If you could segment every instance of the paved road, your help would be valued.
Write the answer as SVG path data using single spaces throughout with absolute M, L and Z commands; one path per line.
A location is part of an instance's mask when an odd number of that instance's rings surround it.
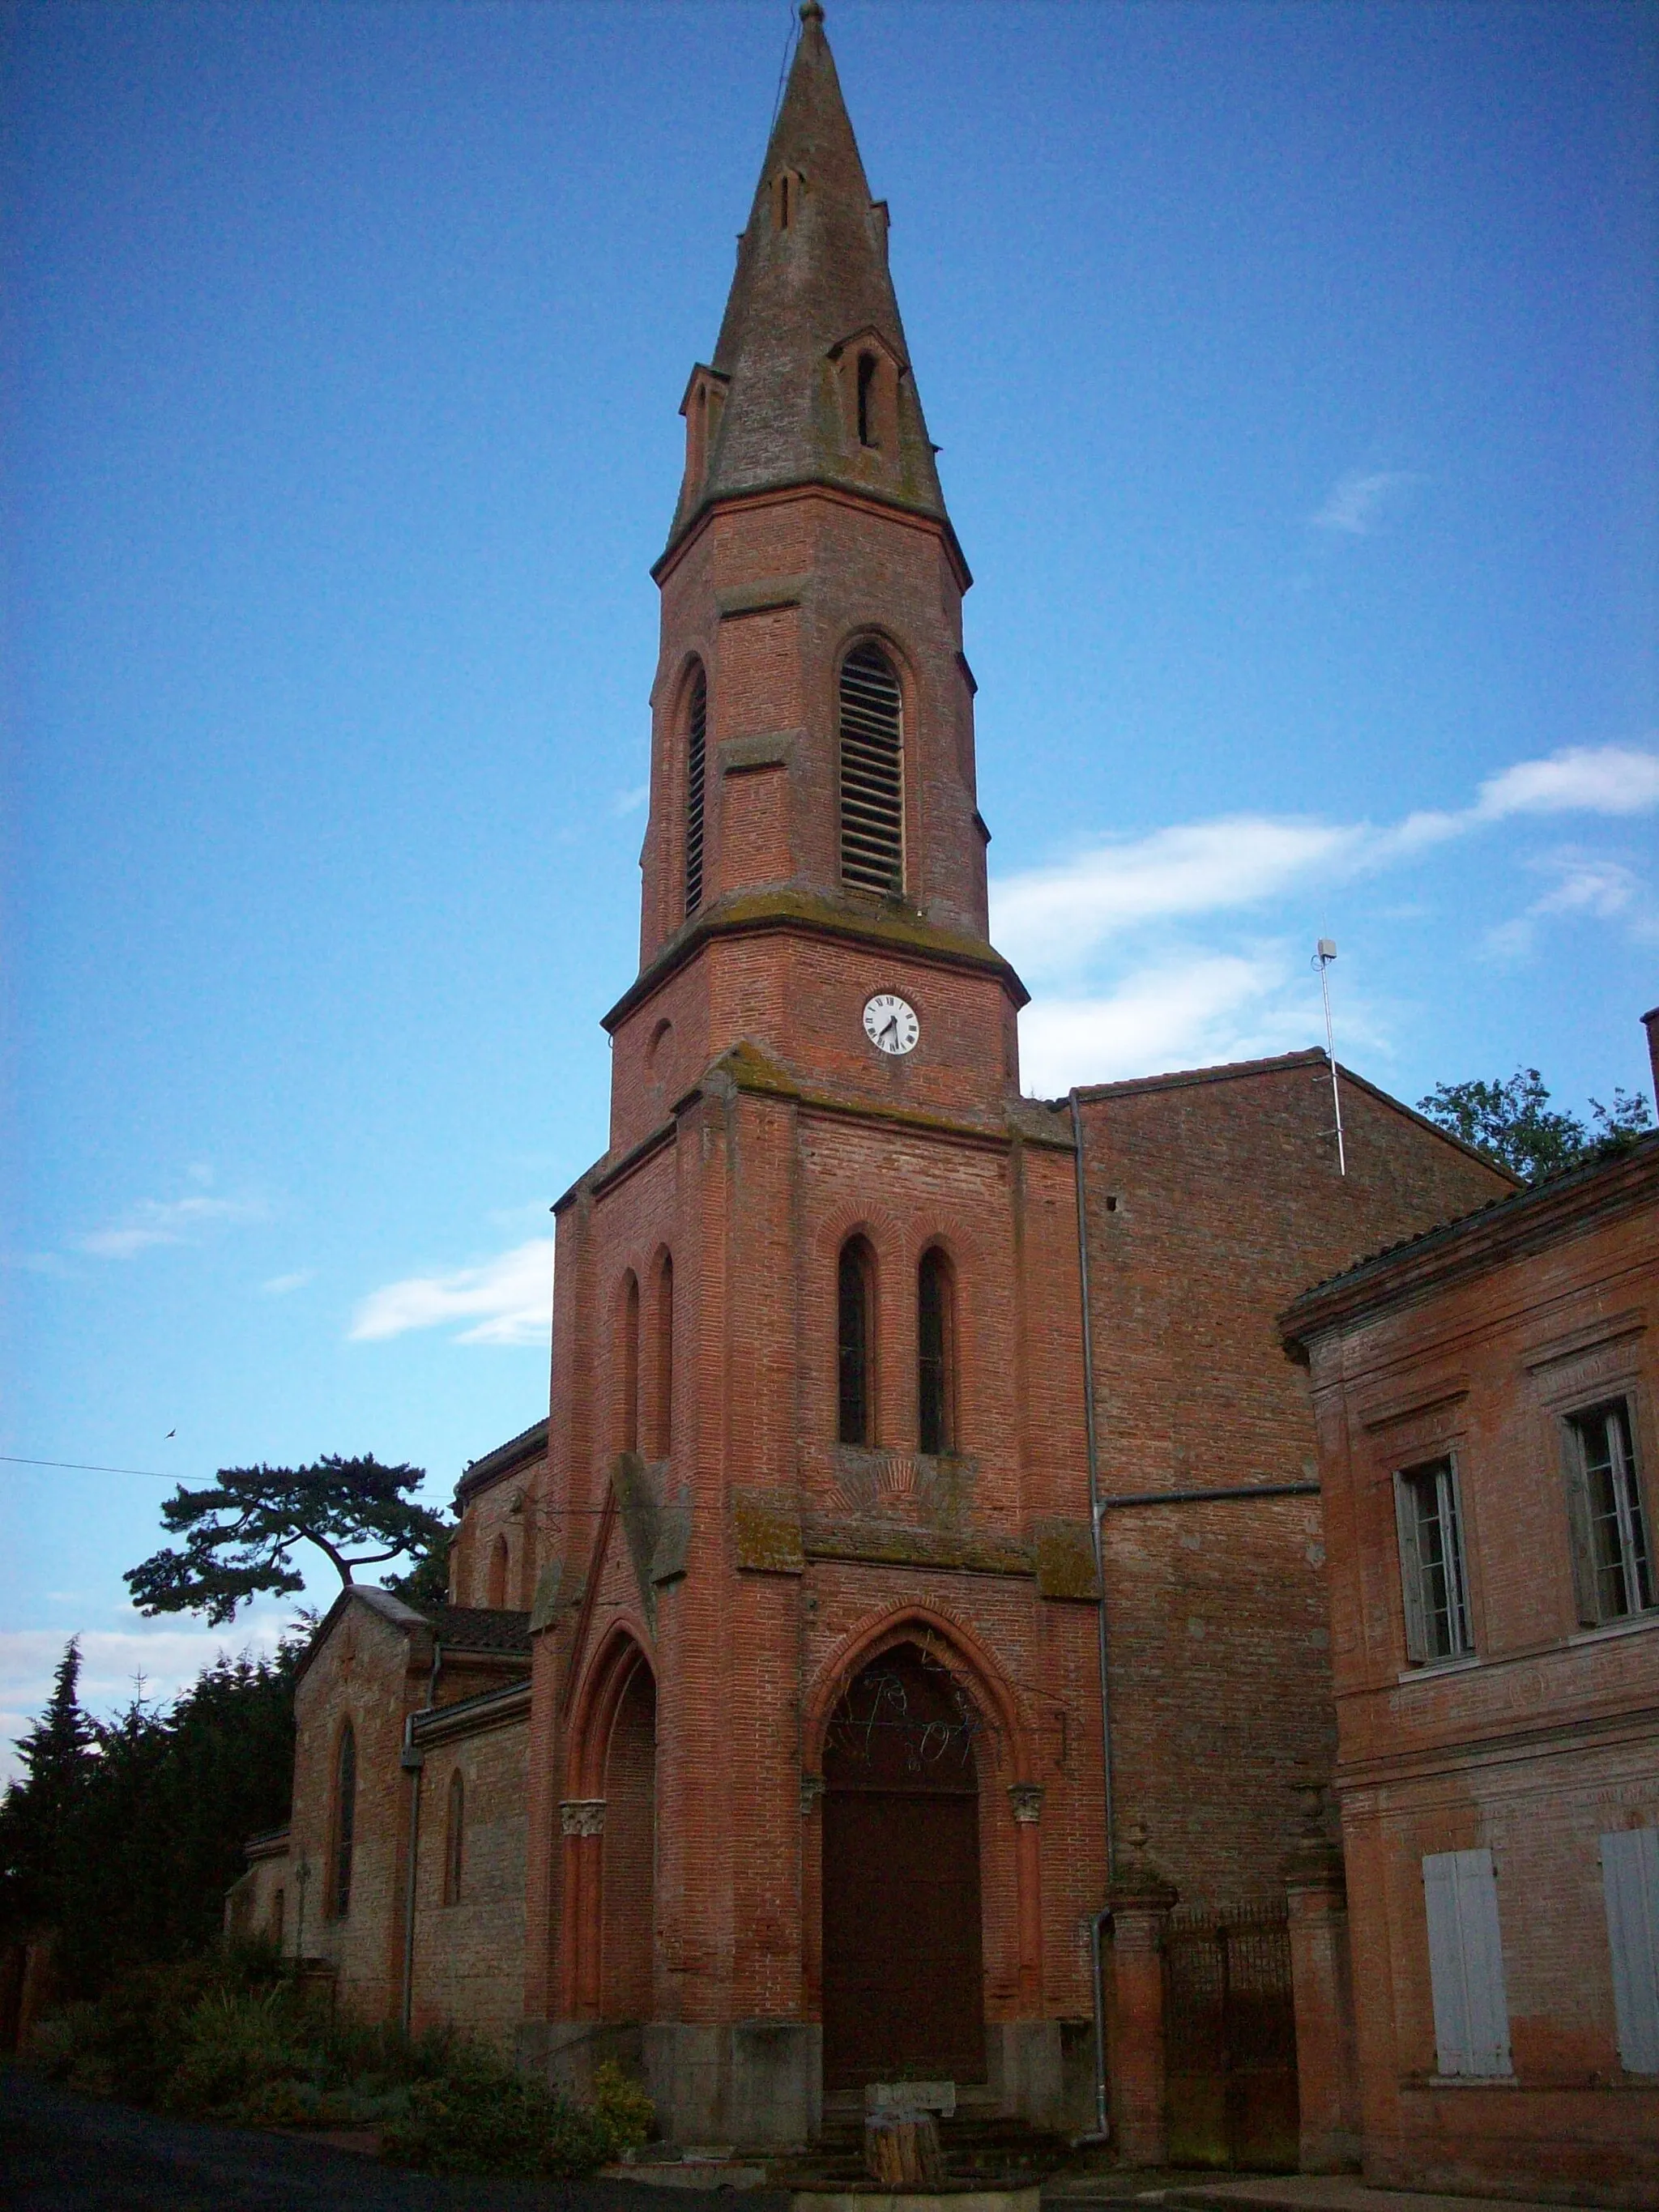
M 387 2167 L 368 2157 L 289 2137 L 172 2120 L 120 2105 L 82 2098 L 8 2067 L 0 2070 L 0 2208 L 15 2212 L 729 2212 L 739 2202 L 745 2212 L 783 2212 L 787 2197 L 764 2192 L 665 2191 L 634 2184 L 602 2181 L 559 2184 L 431 2179 Z

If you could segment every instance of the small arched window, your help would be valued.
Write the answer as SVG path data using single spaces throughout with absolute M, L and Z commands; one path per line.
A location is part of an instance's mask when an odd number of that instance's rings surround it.
M 465 1784 L 459 1767 L 452 1771 L 447 1794 L 443 1869 L 443 1902 L 447 1906 L 459 1904 L 461 1898 L 465 1823 Z
M 857 364 L 856 386 L 857 430 L 860 446 L 868 448 L 878 448 L 880 443 L 876 420 L 876 387 L 879 365 L 876 355 L 868 352 L 860 355 Z
M 665 1252 L 657 1277 L 652 1413 L 648 1455 L 654 1459 L 665 1459 L 672 1451 L 674 1345 L 674 1280 L 672 1257 Z
M 485 1602 L 489 1608 L 501 1609 L 507 1604 L 509 1565 L 509 1549 L 506 1534 L 498 1535 L 492 1548 L 488 1570 Z
M 925 1455 L 944 1455 L 955 1450 L 955 1310 L 954 1285 L 949 1261 L 936 1246 L 924 1254 L 918 1270 L 918 1367 L 919 1449 Z
M 639 1448 L 640 1291 L 637 1279 L 631 1270 L 626 1275 L 623 1303 L 621 1363 L 622 1418 L 621 1422 L 622 1449 L 635 1453 Z
M 861 1447 L 872 1442 L 874 1263 L 870 1247 L 863 1237 L 849 1238 L 840 1252 L 837 1271 L 838 1442 Z
M 686 714 L 686 787 L 684 898 L 687 916 L 698 911 L 703 897 L 704 830 L 705 819 L 707 719 L 707 680 L 701 664 L 695 670 L 688 695 Z
M 348 1913 L 350 1901 L 355 1834 L 355 1808 L 356 1771 L 354 1729 L 349 1720 L 342 1732 L 337 1752 L 335 1779 L 334 1842 L 331 1864 L 329 1905 L 331 1917 L 341 1919 Z
M 839 690 L 841 871 L 844 881 L 859 888 L 896 896 L 903 890 L 902 725 L 901 690 L 891 664 L 879 647 L 869 642 L 854 647 L 842 662 Z

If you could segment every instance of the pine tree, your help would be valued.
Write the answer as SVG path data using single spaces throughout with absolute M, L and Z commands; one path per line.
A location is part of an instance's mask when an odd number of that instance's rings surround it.
M 10 1784 L 0 1806 L 0 1927 L 9 1932 L 61 1923 L 72 1829 L 84 1801 L 95 1762 L 95 1729 L 81 1706 L 77 1692 L 81 1664 L 78 1640 L 71 1638 L 56 1670 L 52 1695 L 43 1715 L 16 1743 L 24 1776 Z

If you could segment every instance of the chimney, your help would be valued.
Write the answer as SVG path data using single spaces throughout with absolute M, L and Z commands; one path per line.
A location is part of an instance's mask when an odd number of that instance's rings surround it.
M 1656 1111 L 1659 1113 L 1659 1005 L 1642 1016 L 1647 1036 L 1653 1085 Z

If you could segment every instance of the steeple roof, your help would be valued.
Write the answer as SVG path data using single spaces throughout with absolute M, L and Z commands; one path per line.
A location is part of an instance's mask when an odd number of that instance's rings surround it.
M 701 483 L 686 478 L 670 544 L 714 501 L 805 483 L 828 482 L 948 521 L 888 266 L 886 204 L 872 201 L 816 0 L 803 0 L 801 33 L 738 252 L 737 268 L 712 364 L 721 404 Z M 852 341 L 888 352 L 897 370 L 896 450 L 874 458 L 848 441 L 842 351 Z

